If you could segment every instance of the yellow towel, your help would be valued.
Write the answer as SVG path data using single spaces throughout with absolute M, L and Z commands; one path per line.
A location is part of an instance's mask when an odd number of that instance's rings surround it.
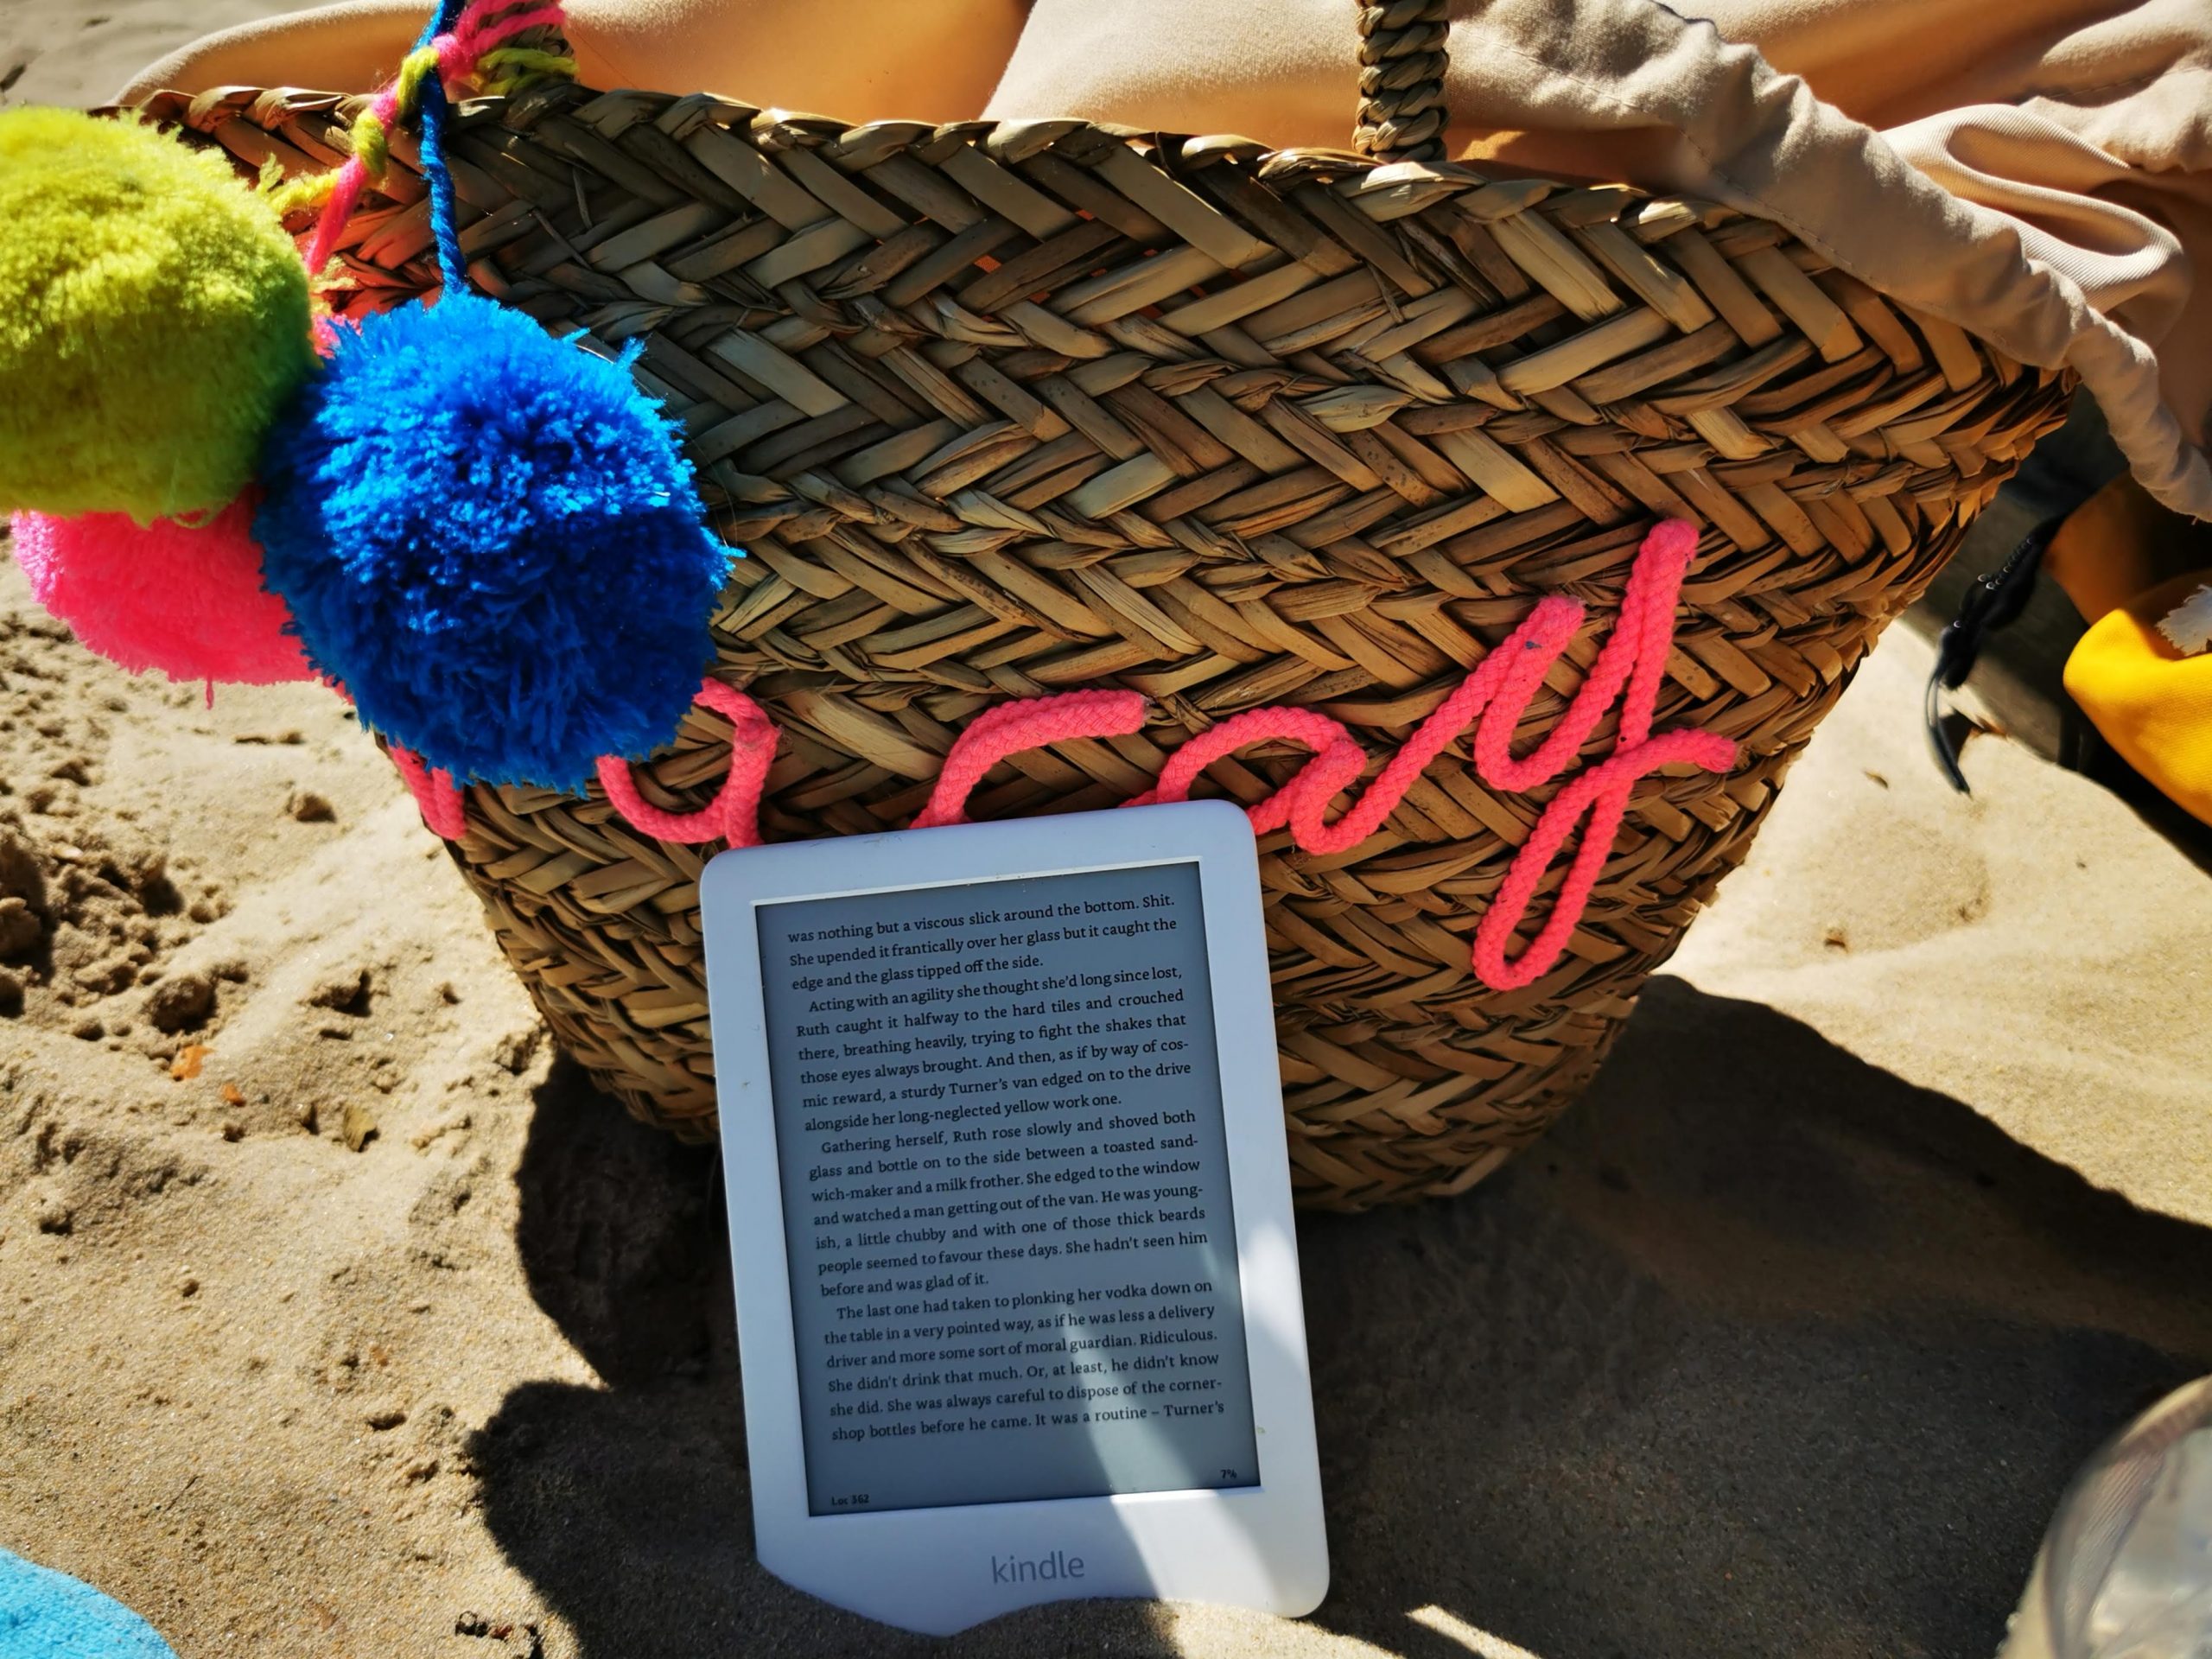
M 2191 569 L 2208 551 L 2207 530 L 2159 510 L 2128 480 L 2121 479 L 2072 515 L 2055 537 L 2045 564 L 2091 625 L 2069 657 L 2063 675 L 2066 690 L 2113 749 L 2162 792 L 2201 821 L 2212 824 L 2212 651 L 2188 654 L 2160 627 L 2212 580 L 2212 566 Z

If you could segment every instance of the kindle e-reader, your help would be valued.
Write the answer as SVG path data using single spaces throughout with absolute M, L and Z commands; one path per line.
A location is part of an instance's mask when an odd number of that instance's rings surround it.
M 1084 1595 L 1198 1599 L 1298 1615 L 1319 1604 L 1328 1573 L 1254 837 L 1242 812 L 1216 801 L 738 849 L 713 859 L 702 879 L 705 939 L 758 1555 L 779 1578 L 842 1606 L 906 1629 L 944 1635 L 1032 1602 Z

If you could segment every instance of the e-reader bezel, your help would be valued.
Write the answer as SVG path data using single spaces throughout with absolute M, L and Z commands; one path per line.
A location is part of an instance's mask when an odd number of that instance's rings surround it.
M 700 884 L 758 1556 L 786 1582 L 857 1613 L 917 1631 L 944 1636 L 1024 1605 L 1077 1595 L 1211 1601 L 1294 1616 L 1319 1605 L 1328 1571 L 1270 987 L 1252 830 L 1243 811 L 1224 802 L 1198 802 L 728 850 L 709 862 Z M 817 1515 L 809 1512 L 792 1306 L 755 906 L 1180 862 L 1198 865 L 1260 1480 L 1252 1486 Z M 1058 1554 L 1058 1576 L 1025 1576 L 1020 1564 L 1050 1564 Z

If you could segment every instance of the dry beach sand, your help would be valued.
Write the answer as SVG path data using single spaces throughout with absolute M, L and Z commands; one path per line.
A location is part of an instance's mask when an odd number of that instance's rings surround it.
M 1970 748 L 1975 798 L 1950 796 L 1922 753 L 1916 699 L 1930 648 L 1898 629 L 1812 745 L 1755 854 L 1648 999 L 1599 1088 L 1544 1144 L 1465 1200 L 1301 1229 L 1336 1589 L 1310 1621 L 1122 1604 L 1038 1610 L 939 1645 L 892 1636 L 787 1591 L 751 1564 L 736 1363 L 713 1161 L 631 1123 L 550 1052 L 457 874 L 336 699 L 310 687 L 219 696 L 123 677 L 39 614 L 10 563 L 0 575 L 0 1545 L 87 1579 L 140 1610 L 190 1659 L 224 1655 L 471 1659 L 923 1653 L 1619 1657 L 1968 1656 L 1993 1650 L 2048 1512 L 2073 1467 L 2121 1419 L 2212 1362 L 2212 1101 L 2203 1028 L 2212 995 L 2212 880 L 2101 790 L 1995 741 Z M 274 10 L 250 0 L 0 0 L 0 80 L 13 99 L 91 102 L 199 29 Z
M 1974 747 L 1978 800 L 1949 798 L 1919 753 L 1913 698 L 1929 648 L 1900 631 L 1822 731 L 1758 849 L 1645 1007 L 1595 1094 L 1540 1148 L 1465 1200 L 1302 1229 L 1338 1588 L 1310 1623 L 1132 1605 L 1038 1611 L 952 1644 L 964 1652 L 1627 1656 L 1969 1654 L 1989 1650 L 2063 1480 L 2110 1425 L 2212 1360 L 2212 1186 L 2201 1039 L 2212 883 L 2095 788 L 1994 743 Z M 100 1583 L 199 1656 L 699 1656 L 921 1651 L 783 1589 L 749 1563 L 737 1376 L 711 1160 L 629 1122 L 550 1053 L 457 876 L 334 698 L 307 688 L 220 695 L 132 681 L 92 659 L 33 609 L 12 567 L 0 581 L 1 925 L 17 945 L 0 1034 L 0 1544 Z

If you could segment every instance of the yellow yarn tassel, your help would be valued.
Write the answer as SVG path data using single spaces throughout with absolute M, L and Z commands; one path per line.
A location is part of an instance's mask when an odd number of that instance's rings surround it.
M 403 62 L 397 82 L 397 118 L 402 121 L 411 119 L 418 106 L 421 89 L 426 79 L 440 72 L 440 57 L 436 48 L 427 46 L 416 49 Z
M 264 188 L 262 194 L 280 219 L 303 211 L 321 209 L 335 189 L 336 174 L 332 172 L 276 181 Z
M 364 108 L 355 119 L 350 130 L 353 150 L 372 181 L 381 181 L 389 165 L 389 135 L 385 124 L 376 116 L 373 108 Z M 396 83 L 394 118 L 403 123 L 412 118 L 417 110 L 423 82 L 440 71 L 439 54 L 433 46 L 416 49 L 404 60 Z
M 371 110 L 364 109 L 353 124 L 351 137 L 353 151 L 372 181 L 382 181 L 388 165 L 388 136 L 384 124 Z
M 499 48 L 483 55 L 477 66 L 477 76 L 485 92 L 493 95 L 511 96 L 538 80 L 554 78 L 573 79 L 577 73 L 575 58 L 536 48 Z
M 482 54 L 470 72 L 487 92 L 509 96 L 543 79 L 575 77 L 576 67 L 574 58 L 533 48 L 505 47 Z M 390 93 L 391 121 L 403 124 L 416 117 L 424 85 L 444 72 L 440 52 L 434 44 L 416 48 L 403 61 Z M 377 105 L 385 102 L 381 95 L 376 103 L 363 107 L 352 124 L 349 143 L 368 181 L 380 184 L 387 172 L 390 158 L 388 124 L 377 114 Z M 280 214 L 327 203 L 335 188 L 336 175 L 284 185 L 264 177 L 264 184 Z
M 280 219 L 296 213 L 321 207 L 335 188 L 335 173 L 304 175 L 296 179 L 287 179 L 282 162 L 275 156 L 266 156 L 257 171 L 255 192 Z

